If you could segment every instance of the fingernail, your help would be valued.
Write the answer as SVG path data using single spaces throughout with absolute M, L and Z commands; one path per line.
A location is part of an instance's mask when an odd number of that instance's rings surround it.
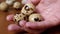
M 28 27 L 32 25 L 30 23 L 26 23 L 26 27 Z
M 6 19 L 9 21 L 12 21 L 13 20 L 13 16 L 15 15 L 8 15 Z
M 19 22 L 19 24 L 20 26 L 24 26 L 26 23 L 27 22 L 23 20 Z

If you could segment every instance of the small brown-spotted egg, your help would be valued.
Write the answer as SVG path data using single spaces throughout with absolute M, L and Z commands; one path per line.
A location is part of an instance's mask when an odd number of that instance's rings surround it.
M 17 0 L 6 0 L 5 2 L 9 5 L 11 5 Z
M 31 14 L 29 17 L 29 21 L 32 22 L 39 22 L 43 20 L 41 15 L 39 14 Z
M 8 7 L 8 5 L 4 2 L 3 1 L 0 5 L 0 10 L 6 10 Z
M 20 9 L 22 4 L 20 2 L 16 2 L 13 4 L 13 8 L 19 9 L 19 7 Z
M 35 9 L 35 6 L 32 4 L 28 4 L 30 3 L 27 4 L 22 8 L 21 13 L 24 13 L 25 15 L 29 15 L 33 13 Z
M 15 15 L 13 20 L 16 22 L 20 22 L 19 21 L 24 19 L 25 15 L 21 14 L 17 14 Z

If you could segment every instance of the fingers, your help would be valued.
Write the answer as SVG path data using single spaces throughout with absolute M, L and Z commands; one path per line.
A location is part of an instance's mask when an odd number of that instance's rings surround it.
M 31 28 L 29 27 L 33 28 L 36 27 L 37 23 L 33 23 L 29 22 L 27 24 L 26 22 L 26 27 Z
M 55 26 L 59 24 L 58 20 L 47 20 L 45 21 L 33 23 L 30 22 L 26 23 L 26 27 L 28 28 L 37 29 L 44 29 L 49 28 L 53 26 Z
M 13 16 L 15 15 L 8 15 L 6 19 L 8 20 L 6 21 L 12 21 L 13 20 Z
M 47 26 L 45 25 L 45 22 L 43 23 L 43 22 L 41 22 L 39 23 L 39 22 L 36 22 L 36 23 L 31 23 L 31 22 L 26 23 L 26 26 L 27 28 L 31 28 L 31 29 L 41 29 L 43 27 Z M 45 25 L 45 26 L 44 26 Z
M 39 0 L 22 0 L 23 5 L 24 4 L 29 3 L 33 3 L 35 5 L 39 3 L 41 1 Z
M 24 26 L 26 23 L 27 22 L 23 20 L 19 22 L 19 24 L 20 26 Z
M 15 24 L 12 24 L 8 26 L 8 30 L 11 31 L 19 31 L 17 30 L 22 31 L 22 30 L 19 26 Z
M 27 28 L 24 28 L 24 30 L 28 32 L 33 34 L 37 34 L 41 32 L 43 31 L 41 31 L 35 30 Z

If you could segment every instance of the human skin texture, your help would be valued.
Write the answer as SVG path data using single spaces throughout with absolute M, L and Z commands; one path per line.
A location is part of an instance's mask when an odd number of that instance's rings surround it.
M 41 22 L 35 22 L 35 23 L 32 23 L 32 22 L 27 22 L 23 20 L 19 22 L 19 24 L 21 27 L 19 27 L 18 25 L 15 25 L 15 24 L 11 24 L 8 26 L 8 30 L 13 31 L 13 30 L 17 30 L 18 31 L 18 30 L 21 30 L 21 29 L 31 33 L 40 33 L 47 29 L 47 28 L 50 28 L 54 26 L 60 25 L 60 0 L 29 0 L 25 3 L 26 4 L 26 3 L 33 3 L 36 6 L 36 12 L 41 14 L 43 17 L 44 18 L 44 21 L 41 21 Z M 12 15 L 7 16 L 7 19 L 8 21 L 11 21 L 13 17 L 12 17 Z M 13 16 L 14 16 L 14 15 Z M 15 27 L 15 28 L 14 28 Z

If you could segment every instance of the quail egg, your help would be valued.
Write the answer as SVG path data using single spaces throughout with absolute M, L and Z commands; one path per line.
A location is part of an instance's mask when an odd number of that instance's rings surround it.
M 8 7 L 8 5 L 4 2 L 3 1 L 0 5 L 0 10 L 6 10 Z
M 41 15 L 39 14 L 31 14 L 29 17 L 29 21 L 32 22 L 38 22 L 43 20 Z
M 19 9 L 19 7 L 20 9 L 22 4 L 20 2 L 16 2 L 13 4 L 13 8 Z
M 15 1 L 16 0 L 7 0 L 5 1 L 8 5 L 12 5 Z
M 35 9 L 35 6 L 32 4 L 27 4 L 22 8 L 21 13 L 24 13 L 25 15 L 29 15 L 33 13 Z
M 21 14 L 16 14 L 14 17 L 14 21 L 16 22 L 20 22 L 19 21 L 24 19 L 25 15 Z

